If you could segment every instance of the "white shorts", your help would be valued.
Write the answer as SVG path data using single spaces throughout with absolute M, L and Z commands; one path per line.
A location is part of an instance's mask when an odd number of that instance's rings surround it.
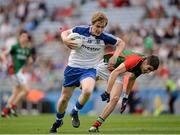
M 104 63 L 103 60 L 102 61 L 101 60 L 99 64 L 98 64 L 96 69 L 97 73 L 97 77 L 99 77 L 103 79 L 104 80 L 108 81 L 108 79 L 110 75 L 111 72 L 107 69 L 107 63 Z M 123 74 L 119 75 L 115 82 L 116 83 L 121 83 L 122 85 L 123 81 L 123 75 L 121 75 Z
M 23 73 L 21 69 L 19 72 L 13 75 L 12 76 L 12 80 L 14 85 L 26 85 L 28 82 L 29 75 L 27 73 Z

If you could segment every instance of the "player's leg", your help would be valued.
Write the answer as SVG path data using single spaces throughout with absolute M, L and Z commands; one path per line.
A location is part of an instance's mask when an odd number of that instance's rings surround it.
M 121 84 L 119 84 L 115 83 L 112 90 L 110 94 L 110 100 L 104 109 L 102 114 L 99 116 L 105 120 L 112 112 L 117 104 L 119 100 L 121 93 L 123 85 Z
M 50 130 L 51 133 L 53 133 L 57 132 L 57 130 L 61 125 L 62 127 L 63 122 L 64 114 L 65 116 L 65 111 L 68 105 L 69 100 L 71 97 L 75 88 L 76 87 L 63 87 L 62 90 L 61 95 L 58 101 L 57 107 L 56 120 Z
M 58 101 L 57 110 L 59 113 L 64 113 L 68 105 L 69 100 L 71 97 L 75 88 L 76 87 L 64 87 L 63 86 L 61 95 Z
M 6 117 L 6 116 L 11 114 L 11 108 L 16 106 L 13 105 L 13 103 L 17 96 L 20 92 L 19 86 L 13 86 L 13 89 L 12 94 L 8 100 L 6 105 L 3 109 L 1 115 L 2 117 Z
M 16 89 L 18 89 L 19 92 L 18 93 L 14 98 L 12 101 L 11 112 L 14 116 L 17 116 L 17 107 L 21 100 L 25 97 L 26 97 L 29 91 L 28 80 L 27 73 L 22 72 L 22 70 L 21 70 L 13 77 L 15 77 L 16 85 L 17 86 Z
M 98 127 L 102 125 L 102 124 L 108 116 L 112 113 L 116 106 L 119 100 L 123 85 L 121 84 L 123 83 L 115 83 L 111 91 L 110 96 L 110 100 L 106 106 L 105 107 L 103 111 L 99 117 L 97 119 L 89 130 L 89 132 L 98 132 Z
M 82 89 L 82 91 L 81 96 L 80 94 L 78 101 L 79 99 L 79 103 L 83 105 L 88 101 L 89 97 L 90 97 L 95 85 L 95 80 L 92 78 L 89 77 L 81 81 Z
M 19 94 L 15 97 L 13 104 L 16 105 L 18 105 L 23 98 L 26 97 L 29 91 L 29 88 L 28 90 L 26 86 L 21 86 Z
M 29 91 L 29 89 L 28 85 L 24 84 L 23 84 L 21 85 L 20 85 L 19 89 L 19 93 L 17 95 L 14 99 L 12 103 L 11 109 L 11 113 L 15 116 L 19 115 L 17 113 L 17 107 L 22 100 L 22 99 L 26 97 Z
M 7 106 L 10 107 L 11 107 L 14 101 L 18 95 L 21 91 L 19 84 L 18 86 L 14 86 L 13 89 L 12 95 L 10 97 L 7 102 Z
M 82 80 L 81 82 L 82 90 L 81 94 L 78 99 L 71 113 L 72 121 L 72 123 L 73 127 L 78 128 L 80 125 L 80 123 L 78 115 L 78 111 L 82 109 L 86 102 L 88 101 L 89 97 L 90 97 L 95 85 L 95 77 L 96 79 L 95 75 L 92 79 L 92 77 L 88 77 Z

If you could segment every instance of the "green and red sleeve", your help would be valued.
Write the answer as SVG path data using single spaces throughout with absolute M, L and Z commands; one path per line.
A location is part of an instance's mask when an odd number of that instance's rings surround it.
M 125 57 L 125 59 L 124 63 L 127 71 L 133 68 L 140 62 L 144 60 L 146 58 L 133 54 L 131 55 L 129 55 Z
M 124 63 L 127 71 L 135 67 L 139 62 L 144 60 L 145 58 L 146 57 L 142 54 L 138 53 L 128 50 L 123 50 L 121 54 L 120 52 L 119 58 L 118 56 L 117 61 L 114 67 L 116 68 L 122 63 Z M 108 63 L 108 62 L 110 58 L 114 53 L 115 52 L 110 52 L 105 55 L 104 56 L 104 62 L 107 63 Z

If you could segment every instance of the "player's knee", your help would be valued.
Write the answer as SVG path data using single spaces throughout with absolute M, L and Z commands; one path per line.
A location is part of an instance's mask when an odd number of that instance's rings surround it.
M 24 95 L 27 96 L 29 92 L 30 91 L 24 91 Z
M 24 89 L 20 92 L 25 98 L 27 96 L 29 91 Z
M 117 96 L 113 96 L 115 97 L 110 98 L 110 103 L 117 104 L 118 100 L 119 102 L 119 97 Z
M 63 96 L 61 97 L 59 102 L 62 104 L 64 104 L 68 103 L 69 99 L 69 97 L 67 96 Z
M 90 97 L 91 95 L 91 91 L 84 91 L 83 94 L 85 97 Z

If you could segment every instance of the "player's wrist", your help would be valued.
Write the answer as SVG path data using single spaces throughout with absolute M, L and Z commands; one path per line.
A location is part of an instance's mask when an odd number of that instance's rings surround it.
M 114 53 L 113 57 L 115 58 L 113 59 L 117 59 L 118 56 L 119 55 Z
M 110 98 L 110 94 L 105 91 L 105 92 L 101 94 L 102 101 L 106 101 L 109 102 Z

